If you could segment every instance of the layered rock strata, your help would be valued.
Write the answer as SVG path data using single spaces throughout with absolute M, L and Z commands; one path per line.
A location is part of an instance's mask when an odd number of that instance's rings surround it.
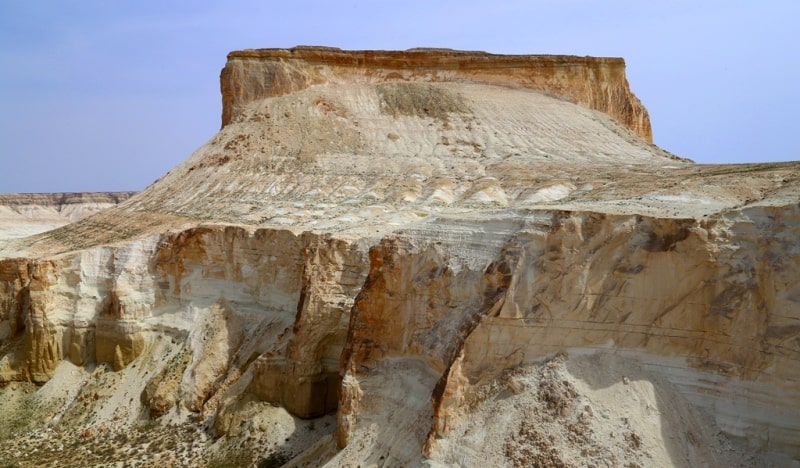
M 4 239 L 15 237 L 24 237 L 55 228 L 81 219 L 103 209 L 113 206 L 126 200 L 135 194 L 135 192 L 95 192 L 91 193 L 44 193 L 0 194 L 0 243 Z
M 522 81 L 544 63 L 572 71 L 559 57 L 513 57 L 448 51 L 362 52 L 304 49 L 232 52 L 223 74 L 224 128 L 185 162 L 126 202 L 59 229 L 0 245 L 0 380 L 47 382 L 58 379 L 63 366 L 107 363 L 122 376 L 136 375 L 135 384 L 117 383 L 120 402 L 136 393 L 126 410 L 85 424 L 152 418 L 172 424 L 199 419 L 216 435 L 260 437 L 259 446 L 302 463 L 413 465 L 417 463 L 527 465 L 536 463 L 722 465 L 743 454 L 786 462 L 800 457 L 800 169 L 797 163 L 718 166 L 695 165 L 653 146 L 619 108 L 567 102 L 564 89 L 626 89 L 621 68 L 539 89 Z M 304 419 L 335 413 L 337 422 L 313 443 L 298 445 L 280 432 L 242 427 L 276 424 L 277 408 Z M 569 59 L 587 69 L 623 66 L 617 59 Z
M 71 205 L 97 204 L 102 205 L 113 205 L 118 204 L 132 197 L 137 192 L 65 192 L 61 193 L 6 193 L 0 194 L 0 205 L 5 206 L 35 206 L 42 207 L 55 206 L 61 209 Z
M 335 48 L 317 47 L 297 47 L 290 49 L 262 49 L 231 52 L 220 78 L 223 102 L 222 125 L 226 125 L 238 117 L 247 104 L 263 98 L 284 95 L 323 83 L 378 83 L 391 81 L 475 83 L 537 90 L 605 113 L 651 142 L 652 132 L 648 114 L 645 108 L 630 90 L 625 74 L 625 64 L 623 58 L 606 58 L 548 55 L 502 55 L 441 49 L 412 49 L 404 51 L 344 51 Z

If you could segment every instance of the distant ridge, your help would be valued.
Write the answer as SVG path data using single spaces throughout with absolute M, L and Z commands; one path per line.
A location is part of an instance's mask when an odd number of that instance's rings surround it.
M 138 192 L 130 191 L 123 192 L 68 192 L 46 193 L 0 193 L 0 205 L 7 206 L 34 205 L 46 206 L 76 204 L 81 203 L 111 203 L 118 204 L 134 196 Z

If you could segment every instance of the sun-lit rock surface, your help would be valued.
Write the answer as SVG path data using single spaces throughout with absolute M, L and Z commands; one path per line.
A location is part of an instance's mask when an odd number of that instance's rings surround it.
M 48 421 L 70 441 L 74 430 L 117 436 L 133 427 L 173 425 L 220 439 L 201 450 L 205 457 L 341 465 L 489 464 L 660 465 L 787 464 L 800 453 L 800 163 L 700 166 L 651 145 L 647 113 L 627 88 L 622 60 L 540 56 L 499 56 L 451 51 L 359 52 L 303 48 L 233 52 L 222 74 L 223 129 L 183 163 L 128 201 L 56 230 L 0 244 L 0 376 L 12 401 L 40 400 L 29 421 Z M 28 397 L 28 380 L 44 386 Z M 187 447 L 185 462 L 199 456 Z
M 297 47 L 290 49 L 264 49 L 236 51 L 229 54 L 227 63 L 221 74 L 221 86 L 223 101 L 223 126 L 236 119 L 248 104 L 260 99 L 288 94 L 319 84 L 379 83 L 393 81 L 472 83 L 535 90 L 606 113 L 647 140 L 653 141 L 648 112 L 629 89 L 623 59 L 550 55 L 502 55 L 441 49 L 414 49 L 403 51 L 344 51 L 335 48 L 317 47 Z

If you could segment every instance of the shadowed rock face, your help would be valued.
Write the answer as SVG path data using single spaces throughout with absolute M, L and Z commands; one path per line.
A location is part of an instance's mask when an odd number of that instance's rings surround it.
M 200 420 L 239 456 L 293 458 L 299 463 L 412 465 L 421 462 L 470 465 L 593 464 L 722 465 L 747 456 L 759 463 L 800 457 L 800 170 L 798 163 L 699 166 L 653 146 L 621 107 L 601 107 L 600 90 L 639 104 L 626 88 L 621 59 L 509 56 L 454 51 L 352 52 L 314 48 L 233 52 L 223 73 L 222 90 L 229 116 L 220 132 L 185 161 L 142 192 L 120 204 L 59 229 L 0 244 L 0 380 L 9 383 L 31 380 L 49 386 L 85 385 L 65 379 L 105 361 L 116 371 L 90 406 L 78 389 L 51 410 L 72 423 L 126 432 L 144 416 L 173 424 Z M 292 416 L 326 421 L 313 430 Z

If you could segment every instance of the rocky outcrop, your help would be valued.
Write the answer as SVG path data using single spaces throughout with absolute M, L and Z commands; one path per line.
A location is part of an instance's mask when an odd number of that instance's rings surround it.
M 26 381 L 75 389 L 38 407 L 53 408 L 42 420 L 126 434 L 142 419 L 176 425 L 200 422 L 228 462 L 253 451 L 240 465 L 259 461 L 341 465 L 477 465 L 592 464 L 723 465 L 747 457 L 755 463 L 785 464 L 800 457 L 800 249 L 800 167 L 797 163 L 703 166 L 670 155 L 607 115 L 516 83 L 535 61 L 554 64 L 563 58 L 520 58 L 442 51 L 353 53 L 305 48 L 233 53 L 223 74 L 223 95 L 235 96 L 235 114 L 215 137 L 183 163 L 131 199 L 73 224 L 0 245 L 0 378 L 9 388 Z M 265 87 L 235 88 L 262 78 Z
M 405 51 L 345 51 L 335 48 L 313 47 L 296 47 L 291 49 L 262 49 L 231 52 L 220 77 L 223 103 L 222 120 L 223 127 L 237 118 L 248 104 L 260 99 L 284 95 L 305 89 L 312 85 L 326 83 L 376 83 L 396 81 L 475 83 L 514 87 L 536 90 L 606 113 L 647 140 L 653 141 L 648 112 L 630 90 L 625 75 L 624 59 L 547 55 L 502 55 L 441 49 L 412 49 Z
M 435 451 L 436 439 L 445 438 L 474 389 L 502 376 L 497 371 L 525 366 L 561 350 L 600 349 L 609 348 L 638 355 L 643 363 L 655 367 L 699 406 L 714 414 L 723 430 L 760 446 L 796 454 L 792 441 L 799 436 L 797 423 L 776 424 L 779 415 L 792 411 L 780 396 L 785 391 L 796 395 L 799 389 L 794 387 L 797 347 L 793 343 L 797 306 L 785 293 L 798 288 L 795 260 L 788 260 L 780 254 L 794 249 L 787 240 L 796 235 L 800 211 L 796 208 L 746 210 L 740 219 L 718 219 L 708 222 L 674 220 L 669 222 L 637 217 L 612 217 L 591 213 L 557 215 L 547 225 L 553 228 L 544 235 L 541 229 L 521 230 L 510 242 L 509 278 L 498 306 L 486 311 L 464 342 L 434 394 L 435 420 L 428 449 Z M 751 383 L 765 384 L 759 396 L 742 397 Z M 776 239 L 763 243 L 758 240 L 778 234 Z
M 758 208 L 707 221 L 658 219 L 585 212 L 530 213 L 521 224 L 494 233 L 504 240 L 477 268 L 456 268 L 458 244 L 441 229 L 437 242 L 418 244 L 413 235 L 372 247 L 370 273 L 354 307 L 350 336 L 342 358 L 346 381 L 359 389 L 388 370 L 374 371 L 397 361 L 422 361 L 440 377 L 425 389 L 432 395 L 434 421 L 424 450 L 427 456 L 438 460 L 454 426 L 473 408 L 483 388 L 504 379 L 508 370 L 524 368 L 563 351 L 581 355 L 608 352 L 630 356 L 676 386 L 696 406 L 706 409 L 726 432 L 759 447 L 799 455 L 793 441 L 800 436 L 797 420 L 788 421 L 794 404 L 785 396 L 800 394 L 796 383 L 798 306 L 786 293 L 798 289 L 797 261 L 780 253 L 797 251 L 791 240 L 799 233 L 800 210 L 796 207 Z M 339 445 L 343 447 L 368 424 L 352 424 L 364 405 L 374 408 L 381 395 L 349 388 L 340 401 Z M 478 225 L 456 242 L 478 245 Z
M 108 247 L 76 253 L 52 260 L 9 259 L 0 261 L 0 280 L 4 294 L 2 317 L 4 325 L 0 339 L 15 349 L 10 355 L 18 362 L 2 369 L 3 380 L 32 380 L 40 383 L 49 380 L 58 364 L 66 358 L 79 365 L 95 361 L 112 363 L 117 370 L 124 367 L 142 352 L 144 343 L 141 333 L 142 321 L 154 305 L 156 296 L 152 276 L 148 274 L 149 256 L 153 254 L 153 246 L 148 239 L 115 248 Z

